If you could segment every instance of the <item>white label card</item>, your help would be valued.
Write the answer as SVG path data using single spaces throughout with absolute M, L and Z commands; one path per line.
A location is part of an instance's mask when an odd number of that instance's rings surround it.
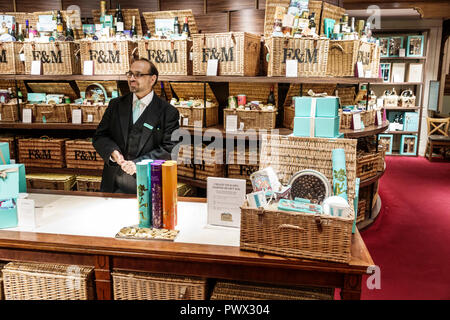
M 354 113 L 353 116 L 353 129 L 356 130 L 360 130 L 361 128 L 361 114 L 359 113 Z
M 189 124 L 189 118 L 185 117 L 183 119 L 182 125 L 184 126 L 188 126 Z
M 240 122 L 239 130 L 242 131 L 244 130 L 244 122 Z
M 399 57 L 405 57 L 406 55 L 406 49 L 404 48 L 400 48 L 399 51 Z
M 22 122 L 25 123 L 32 123 L 32 109 L 23 109 L 22 118 Z
M 19 55 L 20 59 L 20 61 L 25 61 L 25 54 L 24 53 L 20 53 Z
M 42 68 L 42 64 L 40 60 L 34 60 L 33 62 L 32 60 L 31 71 L 31 75 L 41 75 Z
M 218 59 L 209 59 L 207 63 L 207 76 L 217 76 L 218 68 Z
M 380 110 L 377 110 L 377 115 L 376 113 L 377 119 L 377 125 L 380 126 L 382 125 L 382 115 Z
M 297 77 L 298 75 L 298 61 L 296 60 L 286 60 L 286 77 Z
M 81 124 L 82 122 L 82 110 L 80 109 L 76 109 L 72 110 L 72 123 L 75 124 Z
M 116 27 L 117 32 L 123 32 L 124 30 L 124 23 L 122 22 L 117 22 Z
M 30 199 L 18 199 L 17 203 L 18 213 L 18 223 L 20 227 L 28 227 L 35 228 L 36 226 L 35 205 L 35 201 Z
M 238 120 L 237 115 L 227 115 L 226 120 L 226 131 L 237 131 L 237 124 Z
M 359 78 L 363 78 L 365 76 L 364 73 L 363 65 L 361 61 L 360 61 L 358 62 L 357 63 L 357 73 Z
M 84 60 L 83 71 L 83 75 L 94 75 L 94 61 L 92 60 L 86 60 L 85 62 Z
M 93 115 L 92 114 L 88 114 L 87 117 L 87 122 L 93 122 Z

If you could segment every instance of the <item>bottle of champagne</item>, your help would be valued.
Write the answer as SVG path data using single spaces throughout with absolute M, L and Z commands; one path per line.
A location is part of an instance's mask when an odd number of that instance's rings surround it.
M 178 19 L 178 17 L 175 17 L 174 24 L 174 35 L 178 36 L 179 34 L 180 36 L 180 25 Z
M 312 31 L 310 32 L 316 33 L 316 27 L 315 18 L 315 14 L 313 11 L 309 17 L 309 29 Z
M 15 38 L 17 42 L 16 36 L 15 25 L 16 24 L 12 24 L 11 31 L 11 36 Z
M 135 24 L 135 16 L 132 16 L 132 20 L 131 33 L 132 38 L 136 38 L 137 36 L 137 32 Z
M 267 103 L 268 104 L 275 106 L 275 101 L 274 90 L 274 86 L 272 86 L 270 92 L 268 96 Z
M 18 101 L 20 103 L 24 102 L 23 101 L 23 95 L 21 91 L 20 90 L 19 88 L 17 93 Z
M 24 41 L 24 37 L 23 33 L 22 26 L 21 24 L 18 24 L 18 28 L 17 41 L 21 41 L 22 42 Z
M 188 21 L 188 17 L 185 17 L 185 21 L 184 22 L 182 31 L 182 35 L 188 38 L 190 37 L 190 31 Z
M 29 36 L 29 22 L 27 18 L 26 22 L 25 33 L 25 37 L 28 38 Z
M 117 16 L 116 29 L 116 33 L 120 33 L 119 34 L 123 33 L 124 29 L 124 19 L 122 14 L 122 10 L 121 9 L 120 4 L 118 4 L 117 11 Z
M 163 81 L 160 81 L 161 90 L 161 94 L 160 98 L 166 101 L 168 101 L 168 98 L 166 93 L 164 89 Z
M 58 9 L 56 19 L 57 30 L 56 28 L 57 34 L 58 36 L 62 35 L 64 30 L 63 29 L 63 23 L 61 13 Z
M 66 36 L 66 41 L 73 41 L 74 39 L 74 32 L 72 28 L 71 29 L 70 19 L 67 19 L 67 23 Z

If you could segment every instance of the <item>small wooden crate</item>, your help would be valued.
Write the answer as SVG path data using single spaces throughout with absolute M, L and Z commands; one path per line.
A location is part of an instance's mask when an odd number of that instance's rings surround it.
M 375 44 L 366 42 L 359 40 L 331 40 L 328 55 L 327 75 L 331 76 L 338 77 L 351 77 L 356 76 L 356 63 L 361 62 L 363 67 L 364 75 L 365 76 L 366 72 L 370 72 L 372 77 L 378 77 L 378 69 L 377 64 L 373 62 L 378 58 L 377 52 L 378 48 Z
M 372 153 L 368 153 L 360 152 L 357 157 L 357 177 L 361 179 L 361 180 L 365 180 L 370 178 L 376 176 L 378 172 L 379 162 L 381 156 L 381 152 Z
M 44 123 L 67 123 L 71 121 L 71 117 L 70 108 L 69 104 L 27 104 L 22 108 L 32 109 L 32 114 L 33 122 Z
M 204 146 L 195 148 L 191 145 L 181 145 L 179 151 L 177 172 L 179 176 L 206 181 L 208 176 L 215 177 L 224 177 L 225 173 L 224 162 L 224 157 L 223 150 L 209 150 Z
M 215 286 L 210 300 L 333 300 L 334 296 L 334 289 L 330 288 L 309 287 L 303 286 L 290 287 L 284 286 L 256 283 L 224 281 L 218 281 Z
M 76 176 L 77 191 L 90 192 L 100 192 L 102 177 L 100 176 L 84 176 L 80 175 L 82 176 Z
M 0 122 L 17 122 L 19 121 L 19 117 L 17 105 L 16 103 L 0 103 Z M 25 105 L 22 102 L 21 106 Z M 20 105 L 19 108 L 20 110 Z
M 244 153 L 240 153 L 237 149 L 228 154 L 227 160 L 228 168 L 228 178 L 241 179 L 245 179 L 247 182 L 247 186 L 251 186 L 250 175 L 255 172 L 259 170 L 259 153 L 257 150 L 253 150 L 253 152 L 249 152 L 248 148 Z
M 92 144 L 91 139 L 84 140 L 82 139 L 78 139 L 76 140 L 69 140 L 65 142 L 65 152 L 66 164 L 67 168 L 88 169 L 103 169 L 104 162 L 100 155 L 96 151 Z
M 191 107 L 179 105 L 174 106 L 179 110 L 182 126 L 198 126 L 203 127 L 205 123 L 206 127 L 218 125 L 218 102 L 209 84 L 206 84 L 206 99 L 211 101 L 206 103 L 206 111 L 204 107 Z M 178 98 L 183 100 L 194 99 L 199 99 L 203 101 L 204 97 L 204 83 L 192 83 L 174 82 L 170 84 L 173 91 Z M 204 115 L 206 115 L 206 118 L 204 122 Z
M 42 64 L 42 75 L 73 75 L 80 74 L 81 68 L 80 60 L 78 55 L 80 47 L 78 43 L 72 42 L 67 42 L 55 41 L 57 42 L 43 43 L 35 43 L 37 42 L 24 43 L 25 63 L 25 73 L 30 75 L 32 61 L 36 60 L 40 60 Z
M 10 136 L 6 135 L 5 136 L 1 135 L 0 138 L 0 142 L 6 142 L 9 144 L 10 158 L 11 159 L 15 159 L 15 138 L 14 136 Z
M 27 189 L 57 190 L 71 191 L 75 184 L 75 175 L 59 174 L 45 173 L 40 174 L 26 174 Z
M 114 297 L 115 300 L 206 300 L 207 288 L 207 281 L 203 278 L 164 274 L 156 274 L 139 272 L 112 272 Z
M 304 213 L 277 210 L 276 207 L 263 210 L 249 208 L 245 203 L 241 208 L 241 230 L 240 249 L 292 257 L 314 259 L 344 263 L 349 263 L 354 210 L 351 207 L 352 217 L 348 218 L 324 215 L 315 215 Z M 290 178 L 295 172 L 305 169 L 317 170 L 323 174 L 332 182 L 332 149 L 344 148 L 346 156 L 346 168 L 348 188 L 347 192 L 349 203 L 353 203 L 355 195 L 356 163 L 356 147 L 357 141 L 352 139 L 337 139 L 309 138 L 273 135 L 265 135 L 262 140 L 260 168 L 273 167 L 282 184 L 287 184 Z
M 94 272 L 92 267 L 68 265 L 20 262 L 9 262 L 3 270 L 3 275 L 6 300 L 93 300 L 95 296 L 93 277 Z
M 68 139 L 60 139 L 45 137 L 39 138 L 18 139 L 19 163 L 22 163 L 29 167 L 40 167 L 61 168 L 65 166 L 65 141 Z
M 139 9 L 123 9 L 121 8 L 123 19 L 124 17 L 124 30 L 131 30 L 133 16 L 135 16 L 135 25 L 138 37 L 143 35 L 141 19 L 140 18 L 140 13 Z M 92 10 L 92 14 L 93 20 L 95 24 L 99 24 L 100 22 L 100 10 Z M 107 15 L 111 15 L 115 16 L 118 10 L 114 9 L 109 9 L 105 11 Z
M 70 104 L 69 109 L 70 107 L 70 115 L 72 115 L 73 110 L 81 110 L 82 114 L 82 123 L 89 123 L 96 124 L 100 122 L 108 106 L 106 105 L 88 105 Z
M 23 43 L 17 42 L 0 42 L 0 74 L 25 74 L 25 63 L 20 60 L 20 52 L 23 47 Z
M 209 59 L 219 59 L 217 75 L 222 76 L 228 75 L 241 76 L 256 76 L 259 70 L 259 62 L 261 43 L 261 36 L 245 32 L 229 32 L 226 33 L 196 34 L 192 35 L 193 41 L 193 75 L 206 75 L 207 67 L 207 63 Z
M 225 129 L 227 125 L 227 116 L 237 115 L 237 120 L 238 128 L 240 127 L 240 123 L 244 123 L 244 130 L 253 129 L 266 129 L 268 130 L 276 128 L 276 120 L 277 110 L 255 110 L 233 109 L 227 108 L 223 110 L 224 114 L 224 125 Z
M 137 50 L 137 42 L 127 40 L 111 41 L 100 41 L 80 40 L 81 60 L 83 61 L 90 60 L 94 61 L 94 74 L 99 75 L 125 75 L 125 73 L 129 71 L 133 58 L 135 50 Z M 84 72 L 84 62 L 82 68 L 82 72 Z
M 286 75 L 286 60 L 290 60 L 293 59 L 298 61 L 298 77 L 325 77 L 327 72 L 327 67 L 329 44 L 329 39 L 320 39 L 316 40 L 304 38 L 292 38 L 270 37 L 265 41 L 265 46 L 268 50 L 269 58 L 267 76 L 272 77 L 280 76 L 285 77 Z

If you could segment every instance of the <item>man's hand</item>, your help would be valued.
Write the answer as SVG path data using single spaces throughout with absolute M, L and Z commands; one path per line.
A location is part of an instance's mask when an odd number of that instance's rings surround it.
M 112 152 L 111 157 L 118 165 L 122 166 L 122 165 L 125 160 L 123 156 L 119 151 L 116 150 Z
M 132 175 L 136 173 L 136 166 L 134 162 L 132 161 L 126 161 L 124 160 L 121 165 L 122 170 L 127 173 L 127 174 Z

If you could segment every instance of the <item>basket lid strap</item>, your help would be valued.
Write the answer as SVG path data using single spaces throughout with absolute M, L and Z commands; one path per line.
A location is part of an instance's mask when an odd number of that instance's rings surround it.
M 278 226 L 278 229 L 290 229 L 297 230 L 303 232 L 305 231 L 305 229 L 301 227 L 295 225 L 287 224 L 282 224 Z
M 336 48 L 340 50 L 344 53 L 345 53 L 345 51 L 343 47 L 339 44 L 332 44 L 330 48 L 331 49 Z

